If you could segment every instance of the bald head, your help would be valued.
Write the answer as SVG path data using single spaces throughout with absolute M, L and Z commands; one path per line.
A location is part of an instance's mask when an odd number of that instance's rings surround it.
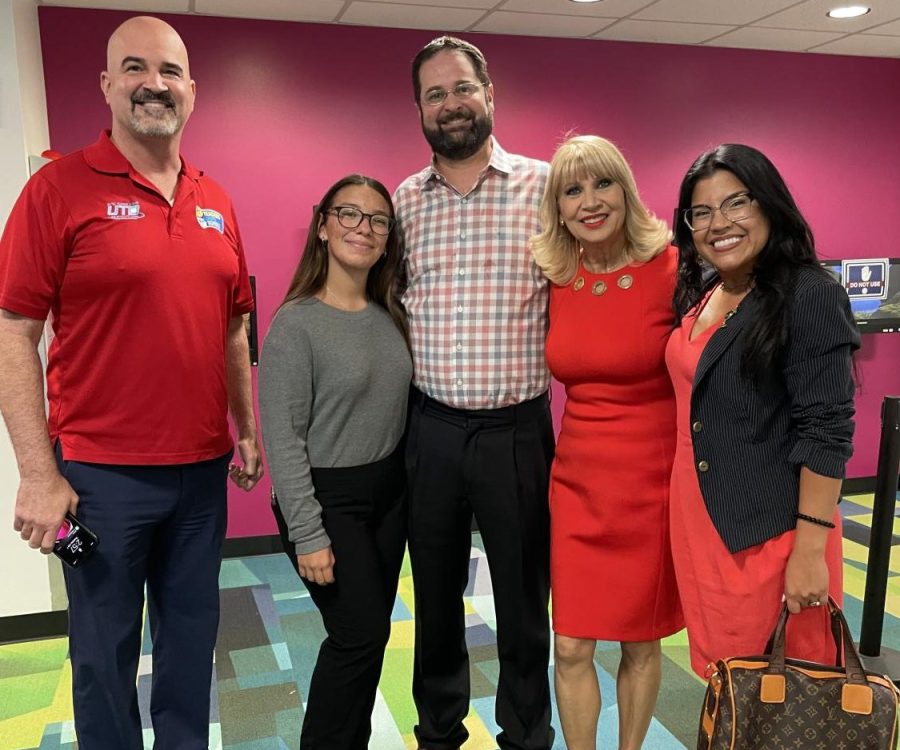
M 130 54 L 129 50 L 136 45 L 154 44 L 167 49 L 182 61 L 185 76 L 189 79 L 188 56 L 183 40 L 173 27 L 160 19 L 149 16 L 137 16 L 124 21 L 111 35 L 107 47 L 107 71 L 113 71 L 121 65 L 123 59 Z
M 140 16 L 129 19 L 120 25 L 110 37 L 107 49 L 107 68 L 101 75 L 101 88 L 113 114 L 112 139 L 119 144 L 127 134 L 139 139 L 150 138 L 177 138 L 193 109 L 195 90 L 194 82 L 190 78 L 187 50 L 179 34 L 167 23 L 155 17 Z

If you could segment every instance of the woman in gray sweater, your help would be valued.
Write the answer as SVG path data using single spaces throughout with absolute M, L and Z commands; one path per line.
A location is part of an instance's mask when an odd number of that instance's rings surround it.
M 401 445 L 412 366 L 408 348 L 405 316 L 399 301 L 403 259 L 390 196 L 381 182 L 353 174 L 333 184 L 315 208 L 304 252 L 265 342 L 259 370 L 259 398 L 265 445 L 277 502 L 272 504 L 285 550 L 320 611 L 327 634 L 312 674 L 300 746 L 317 750 L 360 750 L 367 747 L 374 703 L 406 539 L 405 475 Z

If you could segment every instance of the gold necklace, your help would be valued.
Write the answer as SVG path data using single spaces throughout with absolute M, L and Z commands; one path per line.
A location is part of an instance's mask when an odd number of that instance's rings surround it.
M 325 284 L 326 293 L 334 298 L 338 303 L 338 308 L 344 311 L 352 312 L 356 312 L 357 310 L 351 307 L 343 300 L 329 288 L 327 284 Z

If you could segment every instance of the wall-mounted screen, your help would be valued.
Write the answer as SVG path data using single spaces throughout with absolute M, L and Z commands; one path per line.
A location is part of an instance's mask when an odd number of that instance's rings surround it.
M 860 332 L 865 333 L 888 332 L 900 332 L 900 258 L 823 260 L 822 265 L 835 274 L 847 290 L 851 303 L 851 307 Z

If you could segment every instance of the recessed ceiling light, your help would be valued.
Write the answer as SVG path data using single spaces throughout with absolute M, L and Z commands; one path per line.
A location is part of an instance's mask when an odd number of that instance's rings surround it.
M 827 12 L 827 16 L 836 19 L 846 19 L 860 17 L 870 12 L 871 8 L 860 5 L 851 5 L 847 6 L 839 6 Z

